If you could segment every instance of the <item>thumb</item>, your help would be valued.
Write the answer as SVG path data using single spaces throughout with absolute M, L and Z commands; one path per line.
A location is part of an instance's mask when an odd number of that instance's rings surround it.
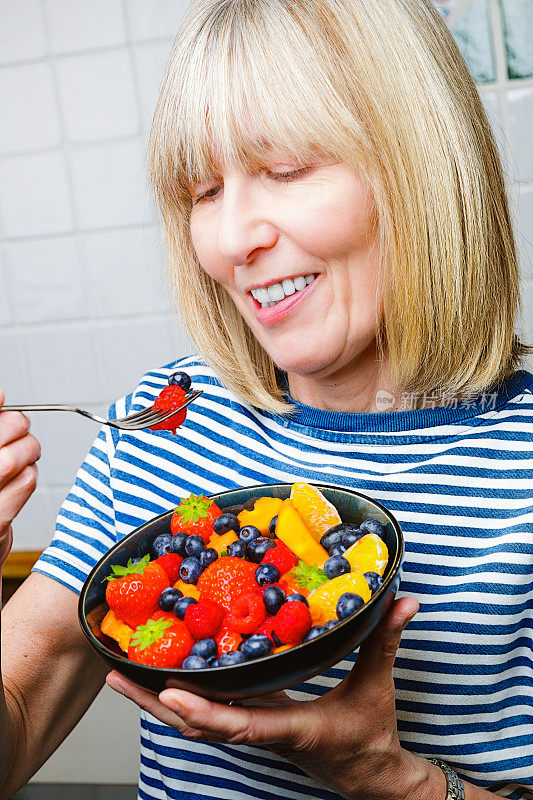
M 346 678 L 346 688 L 350 689 L 356 685 L 358 691 L 362 691 L 365 684 L 375 687 L 389 686 L 392 679 L 392 670 L 403 631 L 419 609 L 419 604 L 415 597 L 407 596 L 394 602 L 376 628 L 360 647 L 359 653 L 353 669 Z

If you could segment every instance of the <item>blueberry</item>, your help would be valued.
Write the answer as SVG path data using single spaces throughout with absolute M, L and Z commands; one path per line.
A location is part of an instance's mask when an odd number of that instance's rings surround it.
M 383 524 L 377 520 L 372 518 L 370 518 L 363 521 L 360 525 L 360 529 L 366 534 L 371 533 L 375 534 L 381 538 L 384 538 L 385 529 Z
M 238 532 L 238 536 L 240 540 L 244 542 L 245 544 L 249 544 L 251 541 L 262 537 L 261 531 L 256 527 L 252 525 L 246 525 L 241 528 Z
M 365 604 L 363 600 L 358 594 L 347 592 L 341 594 L 337 602 L 336 609 L 337 616 L 339 620 L 343 620 L 352 614 Z
M 271 615 L 276 615 L 282 605 L 285 601 L 285 593 L 279 586 L 267 586 L 263 593 L 263 599 L 267 613 Z
M 247 550 L 247 556 L 248 560 L 258 564 L 261 562 L 267 550 L 276 547 L 275 541 L 262 537 L 257 539 L 253 539 L 248 545 Z
M 255 579 L 259 586 L 265 586 L 269 584 L 272 584 L 279 580 L 280 576 L 279 569 L 274 564 L 266 563 L 260 565 L 255 571 Z
M 174 615 L 180 619 L 184 619 L 186 609 L 191 605 L 197 603 L 195 599 L 187 596 L 183 596 L 174 604 L 173 611 Z
M 202 537 L 195 534 L 193 534 L 188 536 L 185 542 L 184 548 L 187 556 L 192 556 L 198 559 L 200 555 L 205 549 L 205 543 Z
M 324 625 L 324 627 L 328 630 L 334 627 L 338 624 L 339 620 L 337 619 L 329 619 Z
M 209 660 L 216 656 L 217 652 L 217 645 L 214 639 L 210 638 L 198 640 L 191 648 L 190 655 L 200 656 L 206 660 Z
M 212 667 L 218 667 L 219 665 L 218 659 L 216 657 L 215 659 L 211 659 L 209 662 L 209 666 Z
M 378 573 L 372 572 L 365 572 L 364 576 L 369 586 L 372 595 L 381 587 L 383 583 L 383 579 Z
M 241 651 L 237 650 L 233 650 L 221 654 L 218 659 L 218 666 L 228 666 L 244 662 L 246 659 L 246 655 Z
M 359 529 L 355 523 L 340 523 L 329 528 L 320 540 L 320 544 L 331 554 L 331 548 L 336 545 L 341 544 L 344 534 L 346 534 L 350 531 L 358 531 Z
M 170 552 L 171 552 L 171 548 L 172 538 L 171 534 L 161 534 L 155 538 L 152 545 L 152 551 L 155 558 L 159 557 Z
M 326 627 L 322 625 L 316 625 L 311 628 L 303 640 L 305 642 L 317 637 L 326 631 Z
M 282 645 L 282 644 L 278 637 L 277 636 L 274 631 L 271 631 L 271 637 L 275 646 L 278 647 Z
M 169 376 L 168 381 L 168 385 L 175 385 L 180 387 L 186 392 L 190 389 L 191 385 L 191 380 L 190 376 L 186 373 L 182 371 L 176 371 Z
M 182 597 L 183 597 L 183 593 L 178 589 L 171 587 L 167 587 L 169 588 L 164 589 L 158 599 L 158 604 L 161 609 L 165 611 L 171 611 L 176 602 Z
M 345 531 L 342 535 L 342 544 L 347 548 L 351 546 L 357 542 L 365 533 L 359 529 Z
M 349 561 L 341 555 L 333 555 L 325 563 L 323 568 L 328 578 L 332 579 L 351 572 L 351 566 Z
M 308 601 L 306 597 L 301 594 L 297 593 L 293 593 L 293 594 L 287 596 L 286 598 L 286 602 L 292 602 L 297 601 L 302 602 L 306 605 L 309 606 Z
M 248 658 L 259 658 L 267 655 L 273 650 L 273 643 L 271 639 L 265 635 L 259 634 L 253 634 L 241 644 L 241 652 Z
M 217 551 L 213 548 L 207 548 L 201 552 L 199 556 L 200 565 L 204 569 L 208 566 L 213 563 L 218 559 L 218 555 Z
M 213 529 L 215 533 L 221 535 L 232 530 L 238 533 L 240 526 L 239 521 L 236 515 L 228 512 L 229 513 L 224 513 L 217 517 L 213 522 Z
M 181 556 L 185 556 L 186 555 L 184 547 L 186 541 L 188 537 L 188 534 L 184 532 L 178 532 L 172 536 L 171 548 L 171 552 L 176 553 Z
M 245 558 L 247 549 L 247 545 L 243 541 L 237 540 L 229 545 L 227 549 L 228 555 L 241 558 Z
M 339 556 L 343 554 L 346 550 L 346 546 L 341 543 L 340 543 L 336 545 L 335 545 L 331 548 L 329 552 L 330 556 Z
M 182 664 L 182 669 L 200 669 L 207 668 L 209 665 L 207 661 L 202 657 L 195 655 L 190 655 L 185 658 Z
M 269 532 L 271 536 L 275 536 L 275 530 L 278 518 L 278 514 L 271 519 L 271 520 L 269 524 Z
M 187 583 L 196 584 L 203 570 L 198 559 L 194 557 L 186 557 L 179 566 L 179 575 L 181 579 Z

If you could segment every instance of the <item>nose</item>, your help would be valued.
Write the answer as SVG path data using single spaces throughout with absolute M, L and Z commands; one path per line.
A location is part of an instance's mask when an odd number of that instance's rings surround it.
M 239 266 L 251 263 L 259 250 L 271 248 L 277 242 L 278 232 L 272 217 L 273 209 L 266 192 L 262 187 L 258 176 L 239 173 L 224 177 L 223 195 L 219 206 L 218 249 L 221 256 L 233 266 Z

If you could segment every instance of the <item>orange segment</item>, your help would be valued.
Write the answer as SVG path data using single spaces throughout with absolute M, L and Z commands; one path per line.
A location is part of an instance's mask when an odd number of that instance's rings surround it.
M 343 555 L 349 562 L 353 570 L 363 573 L 368 572 L 375 572 L 381 576 L 384 574 L 388 561 L 388 549 L 382 539 L 375 534 L 366 534 L 346 550 Z
M 370 599 L 371 593 L 367 581 L 360 572 L 351 572 L 332 579 L 324 583 L 308 595 L 308 603 L 314 625 L 323 624 L 331 619 L 337 619 L 336 607 L 339 597 L 346 592 L 351 592 L 360 596 L 365 603 Z
M 290 497 L 301 516 L 314 537 L 318 541 L 327 530 L 333 526 L 342 522 L 339 514 L 333 504 L 327 500 L 317 487 L 301 482 L 297 482 L 292 485 Z
M 101 623 L 101 629 L 103 633 L 117 641 L 121 649 L 126 653 L 128 649 L 130 639 L 133 634 L 133 629 L 117 617 L 113 610 L 109 610 Z
M 173 587 L 181 590 L 184 596 L 191 597 L 197 600 L 200 598 L 200 592 L 197 587 L 193 584 L 187 583 L 180 579 L 174 583 Z

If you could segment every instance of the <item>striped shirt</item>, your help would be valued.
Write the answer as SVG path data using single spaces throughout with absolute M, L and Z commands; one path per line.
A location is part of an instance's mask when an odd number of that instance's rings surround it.
M 113 544 L 144 522 L 172 508 L 190 492 L 208 494 L 264 483 L 304 481 L 339 485 L 366 493 L 388 507 L 399 521 L 405 535 L 405 559 L 399 596 L 414 595 L 420 603 L 419 611 L 404 632 L 394 668 L 399 737 L 404 747 L 422 757 L 441 757 L 469 781 L 502 796 L 522 800 L 533 799 L 533 655 L 532 651 L 533 561 L 533 374 L 521 369 L 483 395 L 426 409 L 375 413 L 326 412 L 287 398 L 298 407 L 291 417 L 269 413 L 245 403 L 224 386 L 196 354 L 145 374 L 135 392 L 113 405 L 110 415 L 119 416 L 150 406 L 175 369 L 184 369 L 205 393 L 188 409 L 187 419 L 176 435 L 165 431 L 124 432 L 107 427 L 99 433 L 59 513 L 55 537 L 33 568 L 79 592 L 90 569 Z M 211 800 L 341 798 L 266 748 L 190 741 L 146 712 L 141 712 L 141 769 L 138 799 Z M 323 674 L 287 691 L 292 698 L 310 700 L 333 688 L 352 666 L 355 653 Z

